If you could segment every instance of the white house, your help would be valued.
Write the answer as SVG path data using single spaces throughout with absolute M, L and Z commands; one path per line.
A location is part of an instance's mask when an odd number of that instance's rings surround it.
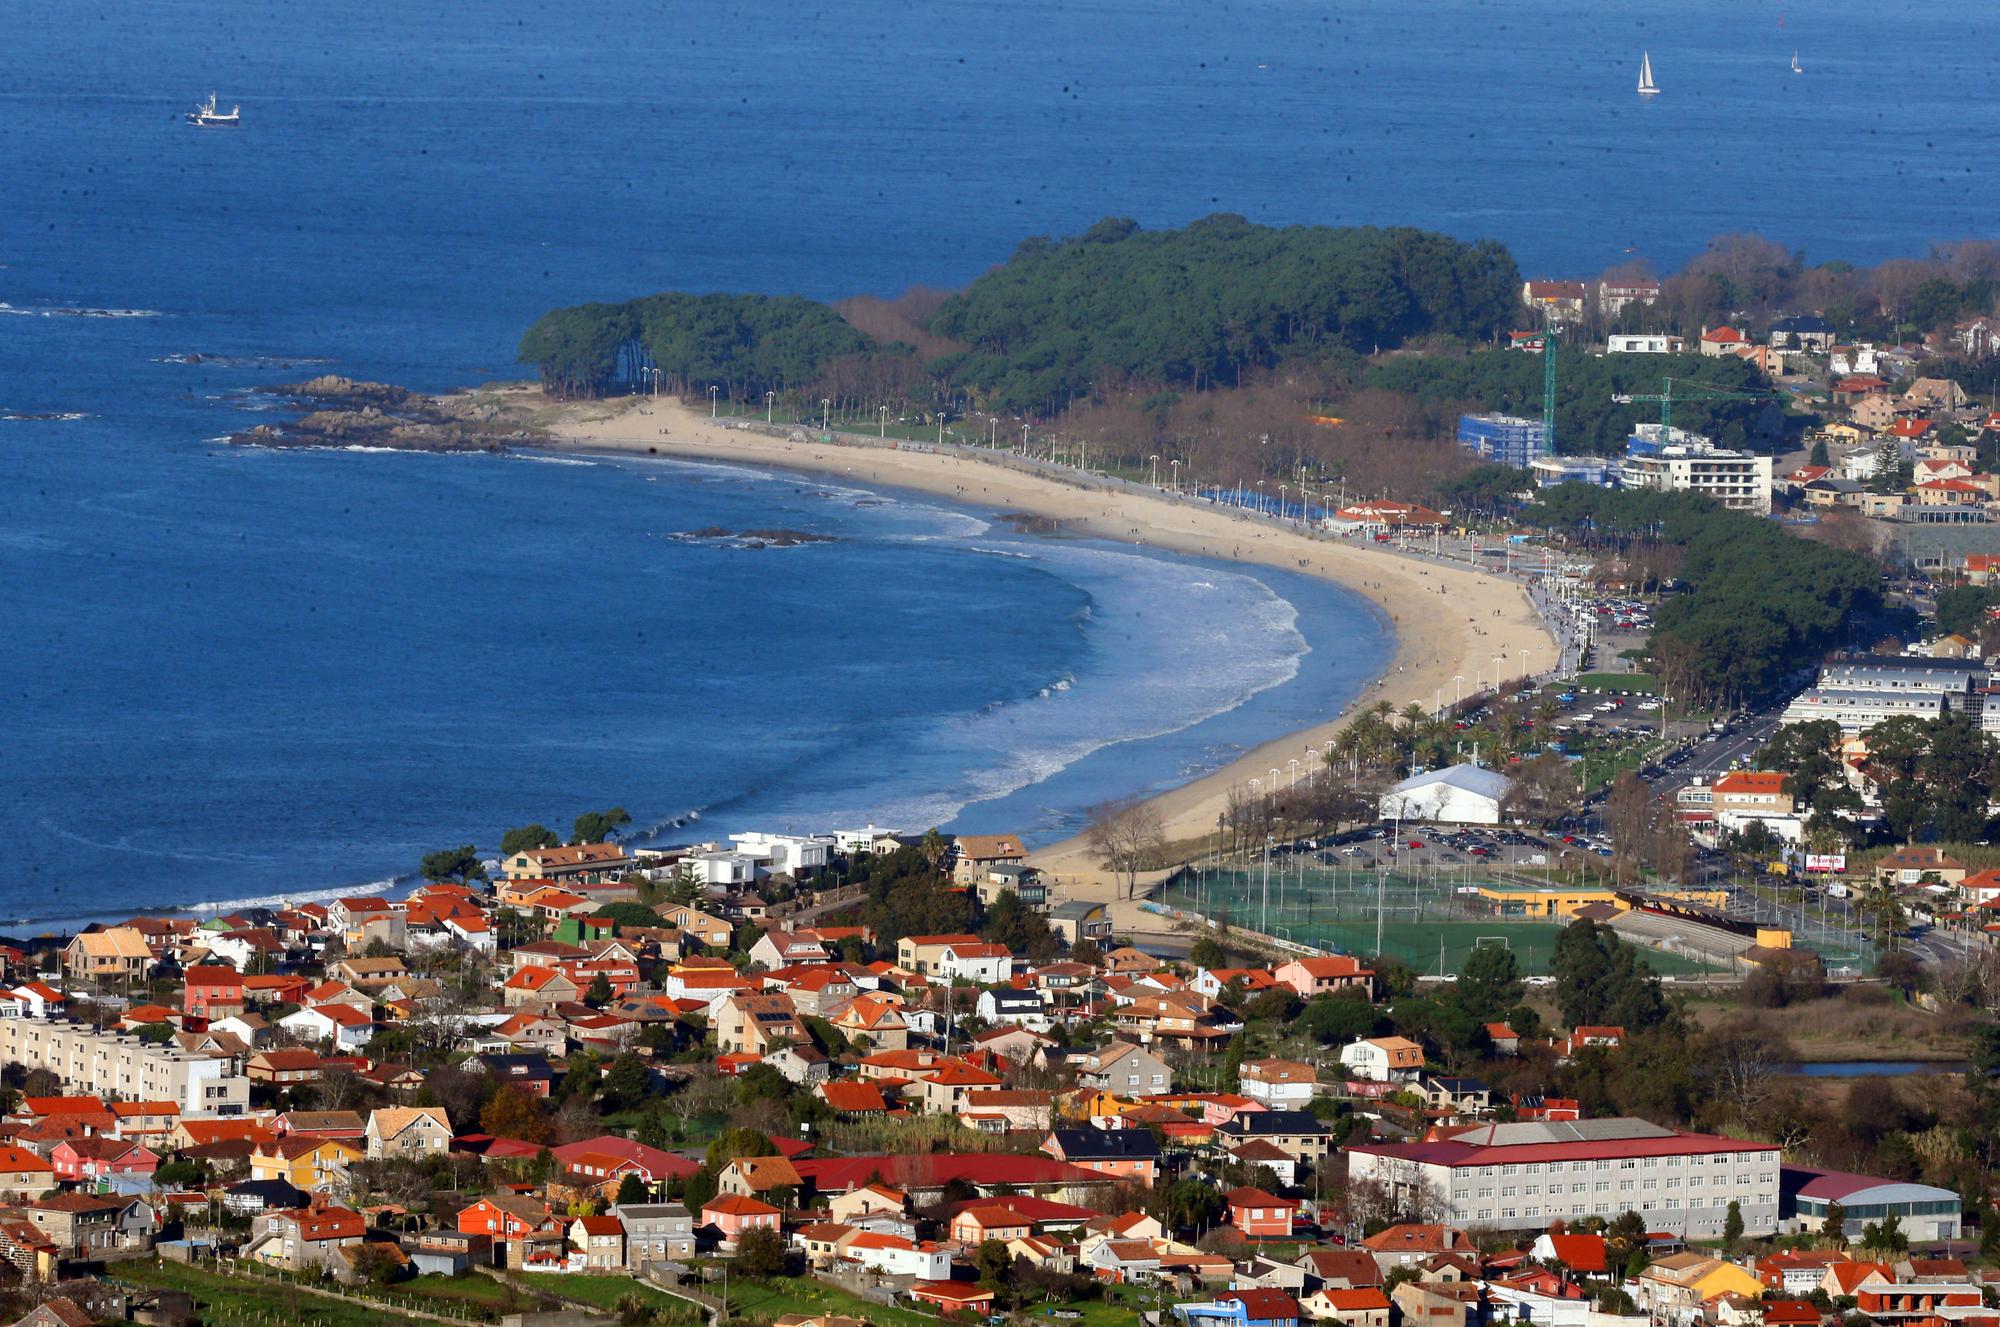
M 737 845 L 737 852 L 764 860 L 768 873 L 798 876 L 816 873 L 828 865 L 836 841 L 831 836 L 779 834 L 753 832 L 730 835 L 731 842 Z
M 477 953 L 490 954 L 496 952 L 496 934 L 485 916 L 448 916 L 443 924 L 445 930 L 462 947 Z
M 209 1031 L 237 1036 L 248 1046 L 258 1047 L 267 1039 L 268 1027 L 260 1016 L 233 1015 L 212 1021 L 209 1025 Z
M 1393 786 L 1380 800 L 1380 814 L 1383 819 L 1463 824 L 1499 824 L 1501 817 L 1501 805 L 1512 783 L 1504 775 L 1467 763 L 1410 777 Z
M 242 971 L 250 971 L 257 952 L 252 949 L 247 937 L 239 935 L 218 934 L 210 937 L 204 943 L 214 959 Z
M 1051 1024 L 1041 992 L 1001 987 L 982 991 L 976 1004 L 975 1013 L 981 1020 L 992 1026 L 1011 1024 L 1039 1032 L 1047 1030 Z
M 331 1042 L 337 1051 L 357 1050 L 365 1046 L 373 1034 L 374 1027 L 372 1018 L 347 1005 L 322 1005 L 302 1009 L 279 1020 L 279 1025 L 302 1042 Z
M 1295 1061 L 1268 1059 L 1244 1062 L 1240 1067 L 1238 1083 L 1240 1094 L 1276 1109 L 1305 1109 L 1317 1092 L 1317 1072 L 1311 1064 Z
M 12 988 L 6 995 L 16 1011 L 23 1016 L 41 1019 L 49 1018 L 52 1012 L 61 1008 L 66 1004 L 66 997 L 41 982 L 32 982 Z
M 760 858 L 743 852 L 716 851 L 699 854 L 690 859 L 692 870 L 703 885 L 713 888 L 724 888 L 754 884 L 758 876 Z
M 1360 1040 L 1343 1047 L 1340 1053 L 1341 1063 L 1357 1078 L 1378 1082 L 1412 1081 L 1421 1073 L 1424 1063 L 1424 1051 L 1418 1043 L 1401 1037 L 1389 1036 L 1379 1038 Z
M 1685 343 L 1682 337 L 1663 334 L 1648 333 L 1644 334 L 1615 334 L 1608 337 L 1606 349 L 1608 353 L 1657 354 L 1679 354 L 1685 352 Z
M 942 1281 L 950 1278 L 951 1258 L 949 1251 L 932 1242 L 915 1242 L 902 1236 L 886 1233 L 863 1232 L 850 1236 L 842 1253 L 844 1258 L 888 1276 L 910 1276 L 920 1280 Z
M 832 837 L 838 851 L 845 854 L 866 854 L 882 851 L 893 850 L 882 845 L 895 841 L 897 831 L 870 825 L 858 830 L 834 830 Z
M 951 944 L 945 947 L 937 963 L 936 975 L 948 982 L 955 981 L 984 986 L 1008 983 L 1012 976 L 1012 954 L 1006 945 L 979 942 Z

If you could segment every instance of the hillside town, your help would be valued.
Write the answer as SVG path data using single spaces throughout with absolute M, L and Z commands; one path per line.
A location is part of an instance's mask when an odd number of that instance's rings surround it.
M 1479 948 L 1451 985 L 1422 990 L 1404 965 L 1209 932 L 1167 959 L 1127 944 L 1105 903 L 1060 899 L 1014 835 L 756 834 L 666 852 L 530 827 L 497 859 L 435 853 L 410 894 L 146 918 L 0 947 L 0 1058 L 9 1066 L 0 1154 L 0 1268 L 31 1323 L 226 1311 L 264 1322 L 270 1292 L 374 1318 L 558 1310 L 640 1321 L 913 1322 L 934 1317 L 1176 1321 L 1258 1327 L 1535 1322 L 1611 1327 L 1981 1323 L 1993 1319 L 1992 1216 L 1965 1149 L 1898 1153 L 1789 1117 L 1749 1034 L 1698 1030 L 1625 939 L 1570 897 L 1552 979 L 1530 985 L 1505 947 Z M 1669 1045 L 1696 1059 L 1680 1107 L 1641 1089 Z M 1859 1156 L 1891 1161 L 1883 1175 L 1832 1164 Z
M 1522 303 L 1543 325 L 1511 336 L 1514 349 L 1538 356 L 1554 342 L 1562 354 L 1630 362 L 1647 355 L 1672 366 L 1685 356 L 1740 365 L 1749 371 L 1742 388 L 1721 391 L 1668 377 L 1660 392 L 1619 397 L 1628 404 L 1657 403 L 1662 419 L 1634 427 L 1619 456 L 1557 455 L 1547 418 L 1470 414 L 1459 421 L 1458 441 L 1484 459 L 1530 471 L 1538 486 L 1572 482 L 1706 494 L 1727 507 L 1809 524 L 1847 516 L 1858 519 L 1856 541 L 1917 571 L 1955 583 L 1988 584 L 1996 549 L 1987 527 L 2000 507 L 2000 411 L 1987 368 L 2000 348 L 2000 319 L 1985 315 L 1945 319 L 1923 336 L 1892 342 L 1856 337 L 1817 313 L 1788 313 L 1703 327 L 1698 335 L 1598 330 L 1640 324 L 1662 299 L 1662 283 L 1647 276 L 1593 281 L 1529 280 L 1522 285 Z M 1749 405 L 1764 447 L 1734 448 L 1669 422 L 1673 405 L 1710 406 L 1731 400 Z M 1551 370 L 1551 402 L 1561 381 Z

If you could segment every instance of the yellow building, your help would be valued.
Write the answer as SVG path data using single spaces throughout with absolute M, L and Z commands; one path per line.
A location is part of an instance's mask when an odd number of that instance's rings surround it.
M 339 1139 L 292 1135 L 258 1148 L 250 1157 L 251 1179 L 256 1180 L 282 1180 L 311 1193 L 346 1184 L 350 1164 L 363 1159 L 365 1153 L 359 1144 Z
M 1630 908 L 1611 888 L 1486 884 L 1478 887 L 1479 896 L 1492 904 L 1499 915 L 1572 920 L 1580 909 L 1596 903 L 1607 903 L 1622 911 Z M 1726 907 L 1727 895 L 1722 890 L 1679 889 L 1656 891 L 1657 897 L 1718 908 Z

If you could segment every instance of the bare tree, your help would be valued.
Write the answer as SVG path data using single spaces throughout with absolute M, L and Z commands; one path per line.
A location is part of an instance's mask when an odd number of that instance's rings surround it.
M 1131 898 L 1136 891 L 1136 877 L 1164 844 L 1164 824 L 1157 808 L 1145 800 L 1130 799 L 1103 803 L 1091 809 L 1086 834 L 1091 849 L 1115 875 L 1124 877 L 1121 897 Z
M 1729 1105 L 1742 1125 L 1756 1131 L 1766 1123 L 1767 1108 L 1780 1084 L 1779 1069 L 1792 1053 L 1788 1045 L 1755 1020 L 1738 1018 L 1718 1026 L 1703 1039 L 1701 1059 L 1715 1082 L 1718 1097 Z
M 1517 818 L 1541 825 L 1551 824 L 1575 807 L 1580 791 L 1580 784 L 1575 770 L 1570 763 L 1554 753 L 1543 753 L 1530 758 L 1519 766 L 1502 800 L 1501 811 L 1507 818 Z

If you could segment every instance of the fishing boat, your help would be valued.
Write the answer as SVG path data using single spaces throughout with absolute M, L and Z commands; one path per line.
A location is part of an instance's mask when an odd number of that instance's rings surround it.
M 1649 52 L 1642 53 L 1642 65 L 1637 86 L 1637 94 L 1643 97 L 1650 97 L 1658 94 L 1659 90 L 1655 83 L 1651 66 Z
M 240 106 L 233 107 L 226 114 L 218 109 L 217 94 L 211 93 L 207 100 L 185 115 L 187 123 L 199 127 L 234 127 L 240 124 Z
M 1799 60 L 1796 50 L 1791 60 L 1791 71 L 1795 74 L 1802 74 L 1803 70 Z

